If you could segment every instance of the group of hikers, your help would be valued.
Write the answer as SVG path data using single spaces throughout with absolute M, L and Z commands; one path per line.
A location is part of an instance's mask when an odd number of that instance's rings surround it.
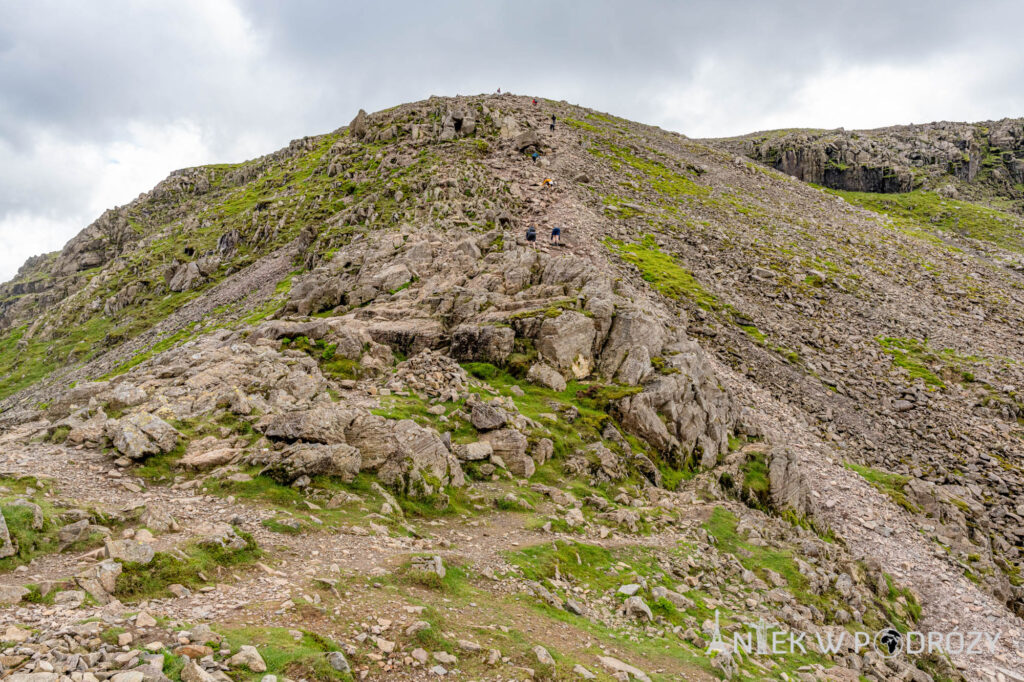
M 561 228 L 556 226 L 551 228 L 550 240 L 550 244 L 554 246 L 563 246 L 561 239 Z M 536 249 L 537 247 L 537 230 L 534 225 L 530 225 L 526 231 L 526 241 Z M 553 187 L 555 183 L 553 179 L 549 178 L 545 178 L 542 183 L 542 187 L 548 188 Z M 557 119 L 555 114 L 552 113 L 549 126 L 551 132 L 555 131 Z M 535 164 L 538 160 L 540 156 L 538 151 L 534 150 L 531 154 L 531 159 Z M 538 103 L 537 98 L 532 98 L 532 103 L 535 107 Z M 501 88 L 497 88 L 497 94 L 501 94 Z
M 562 246 L 561 237 L 561 228 L 556 226 L 551 229 L 550 240 L 550 244 L 557 246 Z M 537 233 L 535 225 L 531 225 L 527 228 L 526 235 L 526 241 L 536 248 Z

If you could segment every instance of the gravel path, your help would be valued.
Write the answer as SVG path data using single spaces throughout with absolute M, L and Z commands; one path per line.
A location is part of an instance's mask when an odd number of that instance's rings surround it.
M 981 591 L 947 560 L 941 548 L 924 537 L 900 508 L 861 477 L 845 468 L 835 452 L 818 438 L 794 409 L 774 399 L 765 391 L 740 378 L 729 368 L 719 365 L 716 369 L 742 402 L 766 417 L 762 422 L 773 425 L 765 431 L 773 448 L 789 448 L 810 490 L 812 516 L 828 525 L 847 545 L 854 556 L 874 559 L 900 583 L 912 589 L 924 607 L 918 629 L 923 632 L 980 632 L 1000 635 L 995 652 L 950 656 L 969 679 L 995 679 L 998 670 L 1024 675 L 1024 622 L 991 596 Z

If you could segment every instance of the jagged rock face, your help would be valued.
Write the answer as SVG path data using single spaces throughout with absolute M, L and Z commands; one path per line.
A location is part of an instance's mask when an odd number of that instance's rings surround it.
M 123 210 L 116 209 L 107 211 L 95 222 L 71 240 L 64 248 L 54 264 L 55 273 L 65 275 L 101 266 L 105 264 L 129 241 L 137 237 L 127 220 L 127 216 Z
M 798 179 L 836 189 L 883 193 L 907 192 L 925 185 L 934 188 L 942 187 L 951 177 L 967 182 L 984 181 L 1006 195 L 1013 196 L 1013 184 L 1024 182 L 1024 119 L 1004 119 L 974 124 L 942 122 L 920 125 L 900 126 L 864 131 L 803 131 L 757 134 L 725 141 L 729 147 Z

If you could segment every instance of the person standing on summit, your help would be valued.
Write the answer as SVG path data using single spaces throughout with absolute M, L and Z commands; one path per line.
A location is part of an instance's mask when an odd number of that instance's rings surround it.
M 550 131 L 553 132 L 555 131 L 556 121 L 556 117 L 553 113 L 551 116 Z

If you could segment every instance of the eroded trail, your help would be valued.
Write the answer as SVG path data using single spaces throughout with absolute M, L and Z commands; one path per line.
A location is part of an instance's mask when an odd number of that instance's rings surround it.
M 764 391 L 738 380 L 735 375 L 724 368 L 719 368 L 734 390 L 764 416 L 768 439 L 774 448 L 786 451 L 790 456 L 792 494 L 807 505 L 809 514 L 827 524 L 847 545 L 855 557 L 879 561 L 885 571 L 901 583 L 911 587 L 923 604 L 923 617 L 918 629 L 923 632 L 976 632 L 999 638 L 991 654 L 987 645 L 976 653 L 953 654 L 952 658 L 970 679 L 994 679 L 998 669 L 1024 675 L 1024 622 L 991 596 L 980 590 L 952 563 L 939 545 L 928 540 L 895 503 L 854 472 L 844 467 L 839 454 L 821 442 L 795 410 L 774 399 Z

